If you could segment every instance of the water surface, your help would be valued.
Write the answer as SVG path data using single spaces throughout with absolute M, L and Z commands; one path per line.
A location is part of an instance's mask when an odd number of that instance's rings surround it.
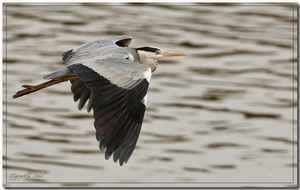
M 13 5 L 4 6 L 4 39 L 6 51 L 4 55 L 3 109 L 4 143 L 4 182 L 7 187 L 48 186 L 123 186 L 230 187 L 252 186 L 277 187 L 288 187 L 296 185 L 296 116 L 297 94 L 296 35 L 297 31 L 296 12 L 296 5 L 292 4 L 271 5 L 193 4 L 178 5 L 132 4 L 106 5 L 102 4 L 52 5 Z M 121 167 L 111 160 L 104 160 L 104 153 L 100 151 L 96 140 L 92 114 L 77 109 L 77 104 L 73 102 L 69 82 L 63 83 L 22 98 L 13 100 L 11 96 L 24 84 L 37 84 L 43 82 L 42 76 L 63 66 L 60 55 L 64 52 L 86 42 L 109 36 L 125 34 L 133 36 L 132 47 L 153 46 L 168 50 L 185 52 L 188 56 L 162 60 L 152 77 L 148 95 L 148 104 L 142 129 L 136 148 L 127 164 Z M 30 178 L 14 178 L 13 174 L 21 176 L 30 173 Z

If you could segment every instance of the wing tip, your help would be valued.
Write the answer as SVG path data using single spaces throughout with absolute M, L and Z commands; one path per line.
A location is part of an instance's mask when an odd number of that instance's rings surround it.
M 107 148 L 105 154 L 105 156 L 104 156 L 107 161 L 111 156 L 113 154 L 114 154 L 113 159 L 113 160 L 116 164 L 119 160 L 119 165 L 122 166 L 123 166 L 124 162 L 126 164 L 129 159 L 129 156 L 128 158 L 126 157 L 127 158 L 120 157 L 123 155 L 119 156 L 119 154 L 114 152 L 115 153 L 109 152 L 108 152 Z M 100 146 L 100 151 L 101 149 L 101 145 Z M 104 150 L 105 148 L 103 149 L 102 150 Z M 118 156 L 115 156 L 116 155 Z
M 128 47 L 132 40 L 132 36 L 128 35 L 123 35 L 121 36 L 117 36 L 115 42 L 115 44 L 121 47 Z
M 72 53 L 73 51 L 73 49 L 72 49 L 70 50 L 69 50 L 65 52 L 61 55 L 63 61 L 66 62 Z

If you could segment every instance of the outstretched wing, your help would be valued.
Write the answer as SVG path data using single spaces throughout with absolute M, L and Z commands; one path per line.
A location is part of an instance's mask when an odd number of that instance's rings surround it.
M 105 50 L 103 51 L 100 47 L 111 46 L 127 47 L 130 43 L 132 41 L 132 37 L 128 35 L 121 36 L 116 36 L 108 38 L 98 40 L 86 43 L 76 48 L 70 50 L 62 54 L 62 58 L 64 62 L 65 62 L 67 66 L 72 64 L 81 62 L 94 57 L 102 53 L 106 54 Z M 91 110 L 93 102 L 93 93 L 85 85 L 82 81 L 78 79 L 73 79 L 75 80 L 71 80 L 72 87 L 71 88 L 73 94 L 73 98 L 75 102 L 79 99 L 78 108 L 80 111 L 88 100 L 89 100 L 87 107 L 88 112 Z M 67 67 L 65 67 L 58 70 L 45 75 L 44 74 L 44 78 L 49 80 L 61 77 L 62 76 L 73 75 L 72 71 Z
M 88 42 L 82 45 L 68 51 L 62 54 L 62 59 L 66 64 L 67 65 L 72 64 L 74 60 L 73 61 L 72 57 L 76 57 L 76 59 L 80 59 L 80 56 L 83 55 L 85 56 L 85 59 L 87 59 L 86 55 L 91 54 L 91 56 L 95 50 L 96 52 L 98 47 L 99 48 L 106 46 L 115 45 L 121 47 L 128 47 L 132 39 L 132 37 L 128 35 L 125 35 L 121 36 L 115 36 L 113 37 L 96 40 L 97 41 Z
M 127 162 L 131 155 L 136 145 L 142 124 L 146 107 L 146 96 L 151 76 L 151 70 L 148 66 L 127 60 L 128 55 L 120 54 L 115 55 L 109 55 L 92 59 L 78 64 L 73 64 L 67 67 L 75 73 L 76 73 L 79 78 L 90 90 L 94 97 L 92 106 L 93 108 L 95 121 L 94 124 L 96 131 L 96 138 L 100 142 L 99 146 L 101 150 L 106 149 L 105 158 L 107 159 L 113 154 L 113 159 L 115 162 L 119 160 L 120 165 Z

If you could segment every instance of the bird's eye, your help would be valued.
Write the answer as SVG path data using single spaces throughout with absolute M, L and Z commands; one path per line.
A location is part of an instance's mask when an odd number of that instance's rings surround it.
M 156 50 L 155 53 L 155 54 L 159 54 L 160 52 L 160 50 Z

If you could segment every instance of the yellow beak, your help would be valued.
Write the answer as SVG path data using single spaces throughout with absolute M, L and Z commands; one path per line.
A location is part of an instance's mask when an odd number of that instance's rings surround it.
M 179 52 L 175 52 L 165 51 L 161 50 L 160 54 L 164 56 L 162 57 L 166 57 L 181 56 L 186 56 L 186 54 Z

